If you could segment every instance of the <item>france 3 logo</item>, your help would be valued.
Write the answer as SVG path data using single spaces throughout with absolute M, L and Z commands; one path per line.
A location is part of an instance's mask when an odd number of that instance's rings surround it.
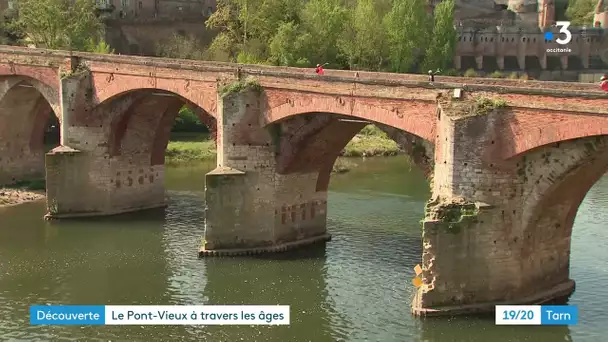
M 559 34 L 555 42 L 561 45 L 565 45 L 569 43 L 572 39 L 572 34 L 569 28 L 572 22 L 566 21 L 557 21 L 555 25 L 559 28 Z M 549 41 L 553 41 L 555 37 L 554 32 L 549 31 L 544 34 L 545 40 Z M 564 36 L 563 40 L 561 35 Z

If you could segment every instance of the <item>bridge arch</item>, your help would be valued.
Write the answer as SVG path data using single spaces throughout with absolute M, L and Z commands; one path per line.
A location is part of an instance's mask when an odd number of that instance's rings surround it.
M 59 97 L 56 89 L 36 79 L 22 76 L 10 76 L 0 79 L 0 184 L 13 183 L 25 180 L 44 178 L 44 155 L 49 146 L 59 144 L 59 124 L 61 119 L 60 114 Z
M 358 119 L 359 117 L 347 116 L 334 113 L 326 113 L 312 112 L 291 115 L 273 123 L 270 129 L 274 131 L 280 137 L 276 142 L 278 149 L 276 160 L 278 174 L 305 173 L 313 172 L 318 173 L 316 191 L 327 191 L 331 175 L 335 162 L 349 142 L 367 125 L 375 125 L 400 146 L 400 148 L 408 154 L 416 165 L 421 168 L 428 177 L 432 173 L 434 153 L 432 142 L 428 141 L 417 135 L 399 129 L 375 122 Z
M 217 86 L 215 80 L 212 82 L 206 82 L 187 79 L 167 78 L 158 78 L 153 75 L 147 77 L 141 76 L 99 73 L 92 73 L 93 88 L 95 91 L 95 102 L 99 104 L 105 103 L 109 100 L 134 92 L 147 91 L 154 91 L 170 93 L 175 95 L 213 115 L 216 113 L 217 99 Z
M 435 101 L 407 100 L 384 98 L 369 98 L 357 96 L 326 95 L 312 92 L 306 93 L 300 92 L 296 94 L 286 91 L 266 89 L 265 94 L 269 107 L 266 112 L 265 123 L 270 124 L 295 116 L 307 113 L 332 113 L 356 119 L 373 122 L 396 128 L 415 135 L 433 143 L 436 136 L 436 119 L 437 105 Z
M 217 131 L 217 125 L 214 113 L 208 112 L 194 103 L 178 94 L 161 89 L 149 88 L 133 90 L 118 94 L 102 103 L 94 109 L 97 117 L 104 117 L 106 132 L 108 138 L 107 151 L 110 157 L 123 157 L 127 156 L 140 158 L 145 155 L 151 166 L 164 164 L 166 150 L 170 137 L 171 130 L 181 108 L 187 107 L 195 113 L 201 122 L 208 128 L 214 139 Z
M 594 136 L 608 135 L 608 115 L 601 113 L 596 114 L 546 110 L 525 110 L 521 109 L 513 111 L 509 118 L 505 118 L 503 131 L 500 135 L 501 141 L 501 157 L 507 160 L 523 154 L 527 152 L 546 145 L 582 138 Z
M 535 148 L 511 159 L 520 165 L 525 180 L 521 188 L 522 194 L 520 223 L 523 249 L 522 259 L 535 261 L 523 264 L 522 274 L 534 275 L 535 279 L 525 279 L 531 284 L 535 284 L 539 289 L 550 288 L 569 281 L 569 272 L 572 230 L 579 209 L 589 190 L 608 172 L 608 135 L 596 136 L 568 140 Z

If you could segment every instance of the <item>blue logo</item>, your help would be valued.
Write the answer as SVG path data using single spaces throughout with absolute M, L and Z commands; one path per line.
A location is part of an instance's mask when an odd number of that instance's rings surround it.
M 552 41 L 554 36 L 552 32 L 549 31 L 544 34 L 545 40 Z

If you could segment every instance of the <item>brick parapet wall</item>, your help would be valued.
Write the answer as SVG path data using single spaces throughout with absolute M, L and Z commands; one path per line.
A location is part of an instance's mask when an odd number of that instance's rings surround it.
M 147 57 L 93 54 L 89 53 L 45 50 L 2 46 L 0 50 L 0 62 L 33 65 L 58 65 L 62 63 L 62 59 L 77 55 L 84 63 L 104 62 L 116 65 L 145 66 L 153 68 L 165 68 L 189 72 L 196 71 L 205 71 L 225 73 L 236 73 L 238 67 L 243 74 L 259 77 L 268 76 L 290 79 L 320 79 L 308 68 L 295 68 L 253 65 L 243 65 L 228 63 L 194 61 Z M 327 70 L 323 78 L 324 82 L 342 82 L 362 84 L 374 84 L 390 86 L 409 86 L 434 89 L 462 87 L 464 83 L 473 90 L 484 90 L 500 92 L 536 91 L 540 93 L 551 93 L 561 96 L 573 95 L 572 92 L 577 92 L 576 96 L 587 95 L 592 96 L 596 95 L 605 96 L 594 84 L 588 84 L 561 82 L 549 82 L 497 79 L 474 78 L 438 76 L 437 82 L 431 84 L 426 81 L 427 75 L 400 74 Z

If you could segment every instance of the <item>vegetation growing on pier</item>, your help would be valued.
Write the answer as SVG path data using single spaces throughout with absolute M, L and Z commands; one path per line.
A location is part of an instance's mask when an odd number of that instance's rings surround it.
M 462 229 L 468 227 L 472 224 L 477 222 L 477 217 L 479 213 L 479 209 L 475 203 L 466 202 L 461 200 L 445 201 L 437 199 L 428 202 L 425 208 L 425 219 L 429 221 L 429 225 L 436 228 L 445 229 L 447 232 L 455 234 L 459 233 Z
M 476 115 L 483 115 L 487 114 L 493 110 L 507 107 L 507 101 L 500 99 L 494 99 L 483 97 L 479 97 L 475 99 L 474 110 L 473 110 Z
M 232 82 L 222 86 L 219 90 L 220 96 L 224 97 L 230 94 L 239 93 L 244 92 L 250 90 L 258 92 L 262 92 L 263 88 L 260 83 L 254 77 L 249 77 L 244 80 L 240 80 Z

